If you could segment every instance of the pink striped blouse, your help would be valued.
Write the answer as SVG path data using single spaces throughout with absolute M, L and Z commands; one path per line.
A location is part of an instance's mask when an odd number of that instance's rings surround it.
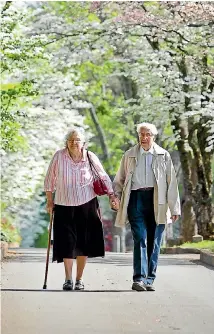
M 54 203 L 59 205 L 70 206 L 76 206 L 81 205 L 88 202 L 92 199 L 96 197 L 96 195 L 93 189 L 93 178 L 91 170 L 87 156 L 86 150 L 83 151 L 83 158 L 79 163 L 75 163 L 70 156 L 68 152 L 67 148 L 65 148 L 56 152 L 51 161 L 45 178 L 44 187 L 44 191 L 50 191 L 55 194 L 54 199 Z M 89 155 L 99 175 L 106 183 L 109 193 L 113 193 L 112 184 L 111 180 L 104 170 L 97 156 L 93 153 L 89 151 Z

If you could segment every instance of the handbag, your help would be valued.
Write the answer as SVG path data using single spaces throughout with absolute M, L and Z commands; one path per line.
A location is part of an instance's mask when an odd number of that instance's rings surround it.
M 105 195 L 108 194 L 108 189 L 104 181 L 105 180 L 102 180 L 91 159 L 87 150 L 87 155 L 90 167 L 92 172 L 93 180 L 93 188 L 95 193 L 99 196 Z

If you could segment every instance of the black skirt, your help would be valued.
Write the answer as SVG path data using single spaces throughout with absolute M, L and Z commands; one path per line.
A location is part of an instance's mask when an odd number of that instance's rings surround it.
M 69 206 L 55 205 L 54 211 L 53 234 L 53 261 L 63 262 L 63 258 L 69 258 L 74 259 L 78 256 L 97 257 L 104 257 L 105 253 L 103 230 L 99 212 L 99 206 L 97 198 L 95 198 L 90 201 L 80 206 Z

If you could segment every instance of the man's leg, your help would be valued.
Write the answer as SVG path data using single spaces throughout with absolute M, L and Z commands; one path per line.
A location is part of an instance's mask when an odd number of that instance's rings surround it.
M 134 242 L 133 263 L 134 274 L 133 275 L 133 282 L 142 282 L 146 283 L 146 279 L 148 274 L 147 248 L 147 233 L 142 210 L 142 204 L 141 193 L 136 191 L 131 192 L 130 200 L 128 208 L 128 216 L 131 227 Z
M 148 269 L 149 267 L 150 260 L 154 249 L 154 243 L 156 227 L 157 226 L 155 220 L 156 219 L 151 219 L 152 215 L 151 213 L 150 218 L 148 218 L 146 222 L 147 226 L 147 252 L 148 264 Z M 148 273 L 149 275 L 149 272 Z
M 154 238 L 153 249 L 152 253 L 150 257 L 148 273 L 148 277 L 147 282 L 148 284 L 152 284 L 154 281 L 156 277 L 156 272 L 157 268 L 158 260 L 162 238 L 165 227 L 164 223 L 156 226 Z

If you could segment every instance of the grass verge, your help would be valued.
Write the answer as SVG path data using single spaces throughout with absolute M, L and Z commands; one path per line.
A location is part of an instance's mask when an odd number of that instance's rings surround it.
M 196 243 L 187 242 L 181 245 L 180 247 L 185 248 L 190 248 L 205 249 L 209 250 L 213 252 L 214 252 L 214 241 L 211 241 L 206 240 Z

